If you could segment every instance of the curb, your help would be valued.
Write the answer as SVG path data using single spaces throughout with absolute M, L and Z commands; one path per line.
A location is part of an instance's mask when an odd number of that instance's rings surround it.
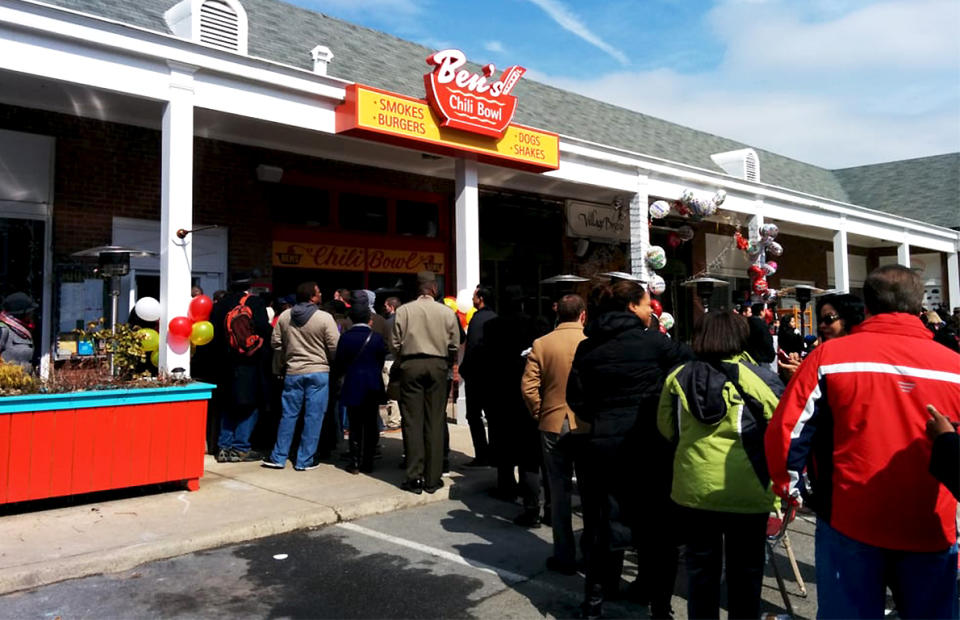
M 453 480 L 446 478 L 444 488 L 433 494 L 416 495 L 408 493 L 374 498 L 332 506 L 312 505 L 309 510 L 268 518 L 257 519 L 244 524 L 232 524 L 229 528 L 215 529 L 182 538 L 169 538 L 152 542 L 108 549 L 31 565 L 0 570 L 0 595 L 7 594 L 53 584 L 62 581 L 102 574 L 123 572 L 142 564 L 205 550 L 310 528 L 315 528 L 447 500 L 451 496 L 458 498 L 479 492 L 490 484 L 480 481 L 470 481 L 462 476 Z

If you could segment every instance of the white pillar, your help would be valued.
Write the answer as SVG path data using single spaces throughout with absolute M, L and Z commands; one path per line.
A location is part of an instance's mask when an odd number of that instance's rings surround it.
M 479 227 L 478 180 L 478 168 L 476 160 L 456 159 L 455 171 L 456 214 L 455 218 L 456 272 L 456 292 L 465 289 L 473 290 L 479 282 L 480 275 Z
M 471 291 L 480 283 L 478 173 L 477 161 L 458 158 L 455 163 L 455 193 L 456 197 L 455 230 L 456 264 L 456 295 L 460 290 L 467 289 Z M 469 384 L 465 384 L 465 389 L 460 391 L 456 406 L 457 424 L 466 424 L 466 404 L 465 391 L 472 389 Z
M 760 229 L 764 224 L 764 217 L 762 211 L 764 205 L 762 201 L 757 201 L 758 212 L 749 218 L 747 225 L 748 229 L 749 240 L 759 241 L 760 237 Z
M 850 292 L 849 271 L 849 264 L 847 234 L 844 223 L 841 223 L 841 228 L 834 233 L 833 242 L 834 280 L 834 288 L 839 291 L 846 293 Z
M 646 283 L 650 275 L 647 268 L 646 255 L 650 245 L 648 194 L 647 186 L 649 178 L 643 174 L 637 174 L 637 192 L 631 196 L 629 208 L 630 236 L 630 273 Z
M 898 264 L 910 268 L 910 245 L 906 242 L 902 242 L 904 243 L 899 244 L 897 250 Z
M 947 255 L 947 286 L 949 301 L 949 306 L 952 313 L 952 308 L 960 307 L 960 253 L 956 252 L 952 252 Z
M 159 365 L 160 373 L 164 375 L 177 368 L 182 368 L 189 375 L 190 360 L 189 346 L 171 347 L 167 339 L 168 323 L 174 316 L 186 316 L 190 300 L 193 235 L 188 235 L 183 241 L 176 236 L 177 229 L 192 229 L 194 119 L 193 94 L 193 68 L 171 63 L 169 99 L 164 108 L 162 131 L 161 228 L 160 251 L 160 333 L 161 341 Z

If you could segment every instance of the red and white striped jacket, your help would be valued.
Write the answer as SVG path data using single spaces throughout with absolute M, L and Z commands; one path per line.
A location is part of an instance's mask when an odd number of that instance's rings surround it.
M 834 529 L 855 540 L 881 548 L 910 551 L 943 551 L 956 541 L 955 499 L 928 471 L 932 442 L 925 436 L 926 404 L 931 404 L 955 422 L 960 416 L 960 355 L 933 341 L 931 334 L 914 315 L 899 313 L 874 315 L 852 331 L 851 335 L 824 343 L 808 356 L 791 380 L 765 433 L 766 456 L 775 491 L 784 498 L 799 491 L 808 497 L 801 475 L 807 475 L 812 491 L 807 501 Z

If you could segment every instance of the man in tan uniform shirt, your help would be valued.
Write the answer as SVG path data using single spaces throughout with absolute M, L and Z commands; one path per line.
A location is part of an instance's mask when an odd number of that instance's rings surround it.
M 578 344 L 584 339 L 583 324 L 585 317 L 585 303 L 580 296 L 571 294 L 563 297 L 557 304 L 559 323 L 554 331 L 536 340 L 528 357 L 521 385 L 524 400 L 532 416 L 539 421 L 544 464 L 551 497 L 551 516 L 554 544 L 554 555 L 547 560 L 547 569 L 569 574 L 576 573 L 576 555 L 571 516 L 572 481 L 577 437 L 587 431 L 586 423 L 578 421 L 566 401 L 567 381 Z
M 436 301 L 438 286 L 433 271 L 418 272 L 418 298 L 397 308 L 391 339 L 391 349 L 398 355 L 395 364 L 400 364 L 400 404 L 407 462 L 406 479 L 402 486 L 406 490 L 419 494 L 425 489 L 430 494 L 442 487 L 443 444 L 448 374 L 459 348 L 460 334 L 456 314 L 444 305 Z

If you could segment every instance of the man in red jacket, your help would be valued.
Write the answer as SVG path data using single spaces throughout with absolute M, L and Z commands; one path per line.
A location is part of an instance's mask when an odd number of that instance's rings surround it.
M 848 336 L 826 342 L 807 357 L 788 386 L 765 434 L 766 456 L 775 491 L 783 497 L 806 501 L 818 514 L 815 555 L 819 618 L 876 618 L 884 616 L 885 588 L 890 585 L 901 618 L 958 618 L 956 500 L 929 472 L 930 444 L 924 437 L 927 403 L 955 418 L 960 409 L 960 356 L 935 342 L 918 317 L 925 288 L 916 273 L 900 265 L 889 265 L 873 271 L 863 286 L 867 319 Z

